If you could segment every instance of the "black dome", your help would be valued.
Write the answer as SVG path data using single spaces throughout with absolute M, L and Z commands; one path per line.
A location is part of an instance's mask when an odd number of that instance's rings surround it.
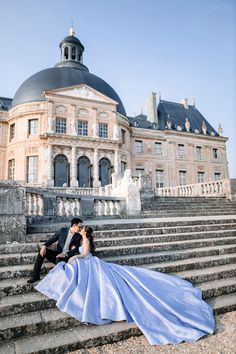
M 12 107 L 24 103 L 38 101 L 44 101 L 45 97 L 43 96 L 43 92 L 47 90 L 57 89 L 81 84 L 85 84 L 98 91 L 110 98 L 118 102 L 117 111 L 123 115 L 127 115 L 126 114 L 124 107 L 119 97 L 110 85 L 100 78 L 86 71 L 81 70 L 71 67 L 56 67 L 43 70 L 35 74 L 29 78 L 20 86 L 15 95 L 12 103 Z
M 84 47 L 78 38 L 72 35 L 70 36 L 68 36 L 63 39 L 60 43 L 60 48 L 62 44 L 67 43 L 77 44 L 83 48 L 84 50 Z

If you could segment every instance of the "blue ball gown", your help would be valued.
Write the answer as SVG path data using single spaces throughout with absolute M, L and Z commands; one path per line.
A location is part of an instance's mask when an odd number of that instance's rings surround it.
M 154 345 L 158 344 L 179 343 L 183 341 L 192 342 L 205 335 L 213 333 L 215 323 L 212 309 L 202 298 L 202 291 L 198 288 L 194 288 L 191 283 L 176 276 L 133 266 L 124 266 L 105 262 L 89 253 L 86 257 L 77 259 L 71 263 L 60 262 L 50 271 L 46 277 L 39 282 L 35 288 L 40 292 L 56 301 L 56 305 L 60 310 L 69 314 L 81 322 L 103 325 L 115 321 L 125 320 L 130 323 L 135 322 L 146 337 L 150 344 Z M 82 246 L 79 252 L 83 252 Z

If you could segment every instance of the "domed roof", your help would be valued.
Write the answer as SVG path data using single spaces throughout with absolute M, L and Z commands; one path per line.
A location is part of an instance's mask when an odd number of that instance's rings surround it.
M 83 48 L 84 48 L 84 47 L 78 38 L 72 35 L 66 37 L 60 42 L 60 46 L 65 43 L 70 43 L 77 44 Z
M 84 48 L 78 38 L 73 35 L 74 31 L 69 30 L 71 35 L 64 38 L 60 45 L 62 58 L 60 63 L 57 64 L 54 68 L 50 68 L 40 71 L 29 78 L 20 86 L 15 95 L 12 103 L 12 107 L 23 103 L 39 101 L 45 101 L 45 98 L 42 93 L 45 91 L 63 88 L 83 84 L 85 84 L 117 102 L 118 102 L 117 111 L 123 115 L 126 115 L 125 110 L 120 98 L 111 86 L 99 77 L 90 73 L 87 67 L 83 64 L 81 55 L 73 57 L 70 51 L 68 57 L 65 56 L 65 48 L 61 46 L 64 42 L 70 46 L 75 46 L 78 50 L 81 49 L 83 53 Z
M 20 87 L 17 91 L 15 95 L 12 103 L 12 107 L 26 102 L 43 101 L 46 99 L 43 95 L 43 91 L 62 88 L 82 84 L 86 84 L 92 88 L 100 92 L 110 98 L 118 102 L 117 111 L 123 115 L 127 115 L 126 114 L 125 110 L 120 98 L 110 85 L 103 80 L 97 76 L 85 71 L 80 70 L 72 67 L 57 67 L 53 68 L 49 68 L 41 71 L 35 74 L 26 80 Z

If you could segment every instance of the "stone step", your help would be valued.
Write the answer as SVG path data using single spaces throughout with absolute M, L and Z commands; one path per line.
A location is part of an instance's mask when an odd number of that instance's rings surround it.
M 209 256 L 194 258 L 190 258 L 182 260 L 174 261 L 168 261 L 160 263 L 154 263 L 143 265 L 141 266 L 149 269 L 159 271 L 167 273 L 175 273 L 187 270 L 194 269 L 208 268 L 214 266 L 236 263 L 236 253 L 232 253 L 230 254 L 226 254 L 213 256 Z M 32 284 L 28 284 L 27 281 L 28 278 L 17 278 L 13 281 L 11 277 L 10 279 L 6 279 L 0 280 L 0 295 L 4 296 L 21 294 L 31 292 L 29 291 L 34 291 L 34 287 Z M 54 265 L 47 265 L 50 266 Z
M 236 230 L 234 229 L 228 230 L 208 231 L 200 232 L 178 233 L 167 234 L 161 235 L 156 234 L 149 236 L 141 235 L 137 237 L 136 235 L 134 236 L 113 237 L 96 239 L 95 236 L 95 245 L 98 250 L 101 247 L 108 247 L 124 245 L 140 245 L 149 243 L 162 242 L 184 241 L 185 240 L 206 239 L 222 237 L 232 237 L 236 236 Z
M 179 226 L 173 226 L 154 228 L 150 227 L 146 228 L 134 228 L 122 230 L 118 229 L 116 230 L 112 230 L 94 231 L 94 239 L 97 240 L 101 238 L 106 238 L 128 236 L 135 236 L 142 237 L 146 235 L 154 235 L 161 234 L 194 232 L 220 230 L 225 230 L 232 229 L 236 230 L 236 223 L 218 223 L 220 224 L 201 225 Z M 54 232 L 48 233 L 43 234 L 42 233 L 28 234 L 26 238 L 26 242 L 32 243 L 33 242 L 44 242 L 53 236 Z M 0 244 L 0 251 L 4 254 L 4 247 Z
M 231 254 L 236 252 L 236 245 L 219 245 L 217 246 L 203 247 L 196 249 L 189 249 L 169 251 L 157 252 L 138 254 L 122 255 L 110 257 L 104 257 L 103 260 L 109 262 L 113 262 L 122 265 L 127 265 L 136 266 L 153 263 L 178 260 L 182 260 L 190 258 L 196 258 L 200 257 L 218 255 L 227 254 Z
M 161 242 L 138 245 L 113 246 L 108 248 L 102 247 L 96 250 L 97 256 L 101 258 L 114 256 L 121 255 L 129 255 L 141 253 L 148 253 L 160 251 L 175 250 L 181 249 L 198 248 L 227 244 L 236 245 L 236 239 L 235 235 L 230 237 L 222 237 L 206 239 L 194 240 L 190 240 L 167 242 Z
M 192 282 L 193 283 L 200 283 L 215 280 L 224 278 L 235 277 L 236 275 L 236 263 L 232 263 L 234 264 L 229 264 L 202 269 L 198 269 L 190 270 L 185 271 L 176 273 L 176 275 L 180 276 L 180 277 Z
M 184 211 L 178 210 L 174 211 L 174 210 L 168 212 L 163 210 L 159 211 L 155 210 L 141 211 L 139 215 L 139 217 L 146 217 L 144 216 L 151 217 L 184 217 L 199 216 L 203 216 L 222 215 L 235 215 L 236 211 L 234 210 L 229 210 L 231 211 L 224 210 L 217 213 L 214 209 L 212 209 L 208 211 L 197 211 L 195 212 L 187 210 L 182 210 Z
M 92 226 L 95 231 L 114 230 L 132 229 L 135 228 L 148 228 L 152 227 L 158 228 L 162 227 L 175 226 L 180 227 L 178 226 L 200 225 L 209 225 L 223 223 L 236 223 L 236 214 L 234 215 L 219 215 L 205 216 L 177 217 L 165 217 L 160 219 L 159 217 L 150 218 L 146 218 L 142 219 L 138 215 L 137 218 L 127 219 L 116 219 L 110 220 L 106 219 L 98 220 L 86 220 L 85 224 Z M 54 222 L 52 223 L 45 223 L 31 224 L 27 226 L 27 234 L 55 232 L 62 227 L 67 227 L 71 224 L 63 222 L 59 223 Z
M 195 284 L 195 286 L 201 288 L 201 289 L 203 293 L 203 298 L 205 299 L 213 297 L 221 296 L 222 295 L 231 293 L 235 293 L 235 297 L 236 295 L 236 277 L 229 277 L 231 278 L 213 280 L 211 281 L 200 283 Z
M 160 263 L 154 263 L 142 265 L 144 268 L 157 271 L 168 273 L 175 273 L 189 270 L 198 269 L 203 269 L 212 267 L 217 266 L 229 264 L 236 264 L 236 253 L 229 254 L 225 254 L 221 255 L 209 256 L 193 258 L 189 258 L 181 260 L 173 261 L 168 261 Z
M 77 349 L 95 347 L 99 345 L 117 342 L 124 340 L 133 336 L 141 335 L 142 334 L 135 324 L 130 324 L 123 322 L 115 322 L 107 325 L 97 326 L 91 325 L 75 326 L 77 327 L 52 332 L 52 331 L 41 335 L 29 336 L 15 340 L 15 341 L 4 342 L 1 346 L 1 354 L 45 354 L 68 353 Z
M 32 263 L 27 265 L 17 265 L 1 267 L 0 270 L 0 280 L 5 279 L 25 277 L 29 277 L 32 271 L 33 267 Z M 46 274 L 53 266 L 53 264 L 51 263 L 47 263 L 45 262 L 42 267 L 42 274 Z
M 114 246 L 131 245 L 140 245 L 149 243 L 162 242 L 171 242 L 176 241 L 208 239 L 212 238 L 225 237 L 232 237 L 236 236 L 236 229 L 222 229 L 224 230 L 210 231 L 199 232 L 177 233 L 170 233 L 158 234 L 144 235 L 140 232 L 136 235 L 128 236 L 118 233 L 114 234 L 114 232 L 110 238 L 107 233 L 106 238 L 98 238 L 97 240 L 97 235 L 95 233 L 94 242 L 97 250 L 102 247 L 102 248 L 106 247 L 107 248 Z M 27 264 L 33 262 L 32 257 L 38 249 L 39 245 L 35 243 L 26 243 L 0 244 L 0 265 L 3 266 L 8 265 L 9 261 L 13 264 Z
M 37 312 L 18 316 L 17 315 L 6 318 L 2 318 L 1 327 L 1 336 L 12 340 L 2 341 L 1 350 L 1 354 L 30 353 L 67 353 L 73 350 L 92 347 L 108 343 L 119 341 L 132 336 L 140 335 L 142 333 L 138 329 L 135 324 L 128 324 L 124 321 L 120 322 L 114 322 L 110 324 L 101 326 L 87 325 L 78 323 L 73 323 L 73 319 L 67 315 L 53 309 L 54 310 L 42 310 Z M 205 300 L 213 307 L 214 314 L 219 314 L 236 309 L 236 293 L 227 294 Z M 68 324 L 72 319 L 72 324 Z M 21 336 L 21 338 L 16 337 Z
M 67 314 L 60 311 L 56 308 L 50 309 L 42 309 L 30 312 L 14 314 L 1 317 L 0 330 L 0 340 L 9 340 L 15 338 L 26 336 L 31 336 L 37 334 L 41 334 L 61 329 L 65 329 L 69 327 L 83 325 L 75 319 Z M 218 294 L 217 296 L 224 294 L 228 294 L 236 291 L 236 278 L 230 278 L 228 279 L 223 279 L 217 282 L 215 281 L 196 285 L 202 290 L 204 299 L 215 296 L 214 294 Z M 36 302 L 36 299 L 32 300 Z
M 203 235 L 206 238 L 200 238 L 201 234 L 197 233 L 193 235 L 193 238 L 189 235 L 176 234 L 168 236 L 152 236 L 135 239 L 132 237 L 101 242 L 101 247 L 96 247 L 96 255 L 101 258 L 119 255 L 126 255 L 172 250 L 184 249 L 199 248 L 206 246 L 234 244 L 236 245 L 236 239 L 235 230 L 231 231 L 229 230 L 227 234 L 225 231 L 219 231 L 218 234 L 207 232 Z M 0 264 L 3 270 L 5 267 L 17 265 L 32 264 L 35 260 L 38 252 L 33 252 L 31 253 L 4 254 L 0 255 Z
M 55 301 L 51 299 L 48 298 L 42 294 L 38 292 L 32 292 L 27 294 L 27 296 L 24 295 L 26 294 L 21 294 L 9 296 L 2 297 L 0 305 L 0 317 L 25 313 L 28 312 L 34 312 L 34 311 L 53 308 L 55 307 Z
M 119 256 L 107 257 L 102 258 L 106 261 L 120 264 L 135 265 L 140 265 L 161 262 L 169 261 L 180 260 L 197 257 L 209 256 L 227 254 L 231 254 L 236 252 L 236 245 L 217 245 L 219 246 L 203 247 L 196 249 L 170 250 L 162 252 L 156 252 L 141 254 L 131 254 Z M 29 277 L 33 269 L 33 265 L 29 264 L 24 265 L 16 265 L 1 267 L 0 270 L 0 280 L 16 278 Z M 42 269 L 42 274 L 46 274 L 54 265 L 52 263 L 48 263 L 44 262 Z

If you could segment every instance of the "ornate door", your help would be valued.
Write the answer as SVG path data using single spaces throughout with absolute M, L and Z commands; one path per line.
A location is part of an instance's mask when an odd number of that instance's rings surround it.
M 99 162 L 99 179 L 101 183 L 101 186 L 104 186 L 111 183 L 111 164 L 110 160 L 106 158 L 102 158 Z
M 79 183 L 79 187 L 90 187 L 91 185 L 91 164 L 89 158 L 85 156 L 83 156 L 79 158 L 77 162 L 77 178 Z
M 67 157 L 65 155 L 59 154 L 54 159 L 54 186 L 58 186 L 59 187 L 63 186 L 63 184 L 66 184 L 68 187 L 69 185 L 70 178 L 69 175 L 69 165 Z

